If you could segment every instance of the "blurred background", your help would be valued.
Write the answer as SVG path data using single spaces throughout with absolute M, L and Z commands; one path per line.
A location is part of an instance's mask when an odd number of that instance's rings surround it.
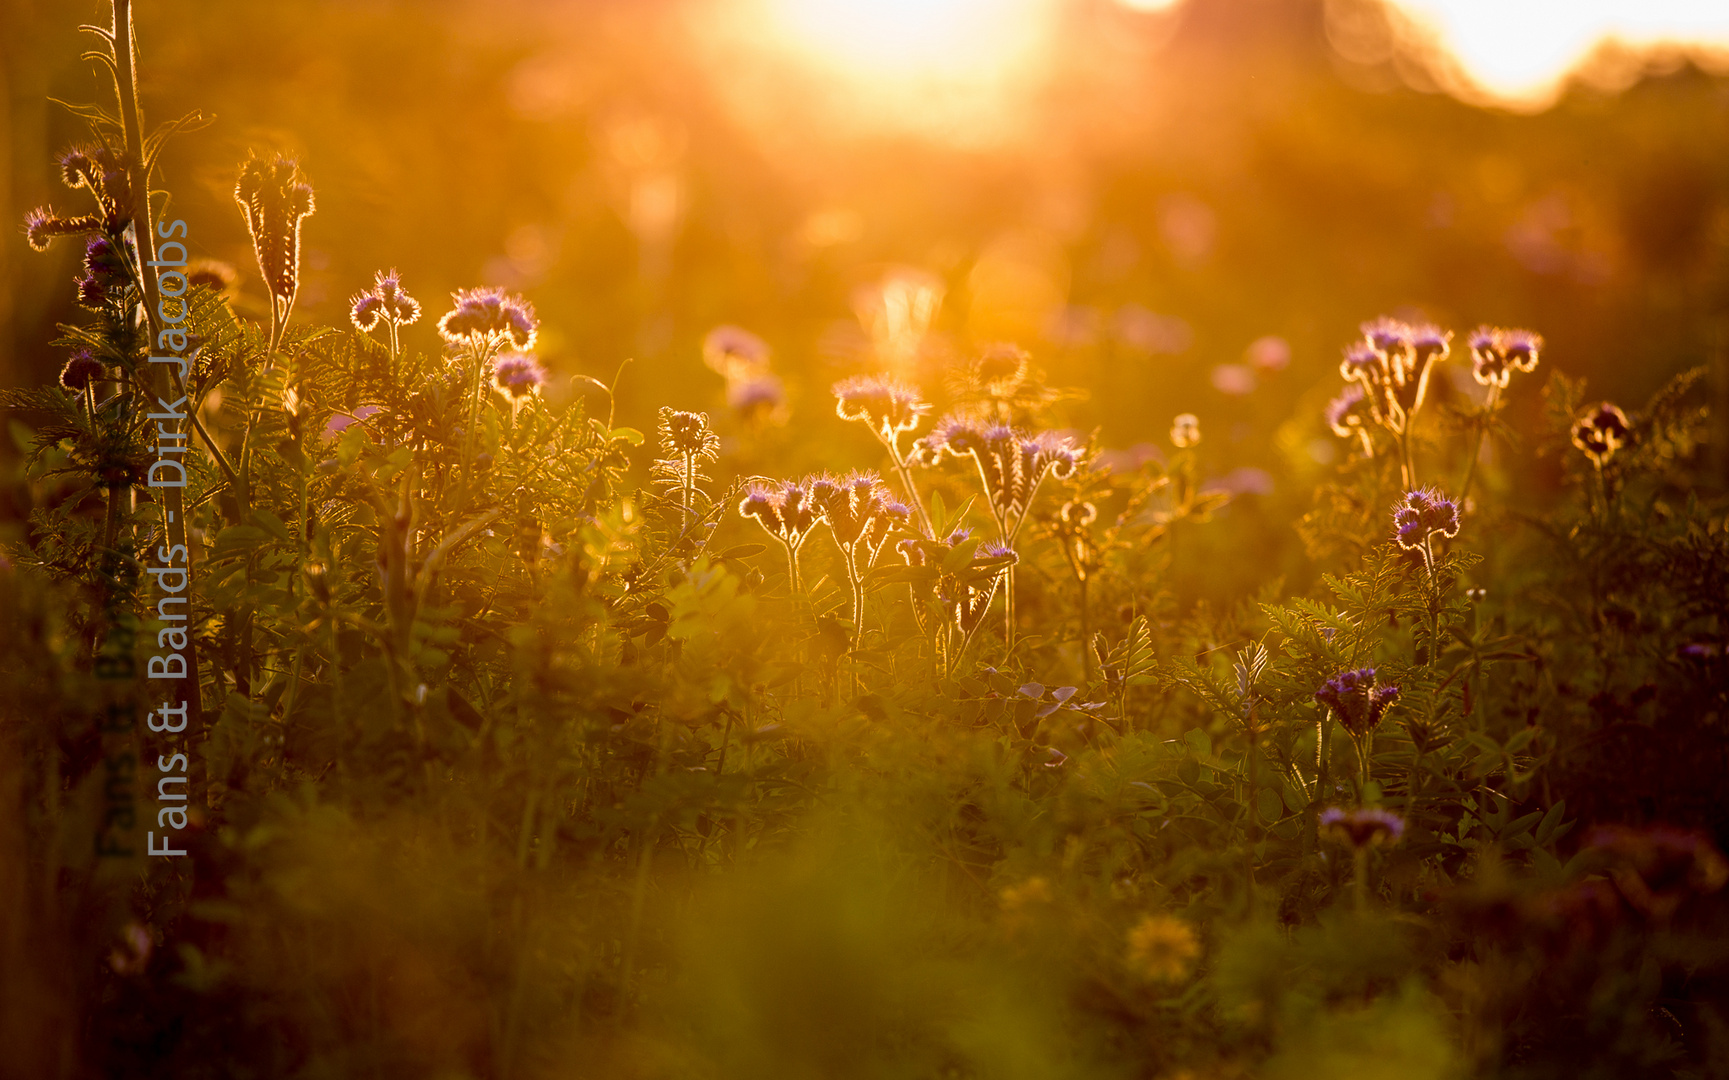
M 887 365 L 934 384 L 937 369 L 989 342 L 1012 339 L 1030 350 L 1053 384 L 1083 387 L 1062 420 L 1130 457 L 1156 453 L 1175 412 L 1197 412 L 1207 433 L 1207 470 L 1238 490 L 1266 492 L 1337 452 L 1318 420 L 1320 403 L 1337 390 L 1336 357 L 1361 320 L 1381 313 L 1423 314 L 1463 333 L 1481 321 L 1529 326 L 1548 336 L 1546 361 L 1635 404 L 1676 370 L 1714 364 L 1720 398 L 1729 294 L 1729 9 L 1720 2 L 1529 0 L 145 0 L 138 6 L 145 107 L 152 123 L 199 107 L 217 118 L 206 131 L 177 139 L 163 157 L 160 182 L 188 224 L 194 252 L 231 262 L 259 293 L 233 189 L 238 164 L 253 149 L 297 156 L 317 190 L 317 212 L 306 224 L 299 320 L 337 322 L 376 269 L 397 267 L 429 313 L 409 339 L 436 348 L 432 324 L 453 288 L 494 283 L 523 291 L 544 317 L 543 357 L 567 394 L 577 374 L 610 381 L 625 358 L 618 420 L 647 429 L 662 403 L 730 415 L 725 380 L 701 362 L 703 335 L 736 323 L 766 339 L 786 400 L 732 402 L 736 413 L 722 423 L 741 471 L 859 464 L 865 436 L 833 419 L 828 387 L 838 376 Z M 92 66 L 78 61 L 76 22 L 108 20 L 101 0 L 1 0 L 0 197 L 9 221 L 50 200 L 72 205 L 50 156 L 83 133 L 48 97 L 80 102 L 101 96 Z M 77 252 L 27 250 L 19 223 L 0 246 L 0 372 L 9 384 L 52 377 L 54 323 L 77 318 L 72 285 Z M 1459 393 L 1476 391 L 1455 362 Z

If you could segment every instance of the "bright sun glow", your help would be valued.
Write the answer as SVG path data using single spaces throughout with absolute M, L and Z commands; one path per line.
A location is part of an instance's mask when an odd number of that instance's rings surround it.
M 908 79 L 926 81 L 974 83 L 999 79 L 1024 62 L 1037 45 L 1041 25 L 1039 0 L 769 0 L 771 23 L 788 45 L 807 53 L 811 60 L 847 74 L 877 80 Z
M 1538 105 L 1548 102 L 1560 80 L 1582 63 L 1600 43 L 1611 39 L 1630 47 L 1679 46 L 1717 67 L 1729 56 L 1729 0 L 1395 0 L 1396 5 L 1435 33 L 1481 90 L 1510 103 Z

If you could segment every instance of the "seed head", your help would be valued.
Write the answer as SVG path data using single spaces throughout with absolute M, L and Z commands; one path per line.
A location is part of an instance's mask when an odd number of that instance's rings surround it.
M 1375 668 L 1362 668 L 1342 672 L 1327 681 L 1314 695 L 1316 700 L 1329 708 L 1351 734 L 1360 737 L 1378 726 L 1390 706 L 1401 693 L 1396 685 L 1377 685 Z
M 532 303 L 496 287 L 480 287 L 454 292 L 451 297 L 455 306 L 440 319 L 438 329 L 444 340 L 452 344 L 487 351 L 507 345 L 523 351 L 532 348 L 537 336 L 538 322 Z
M 313 187 L 302 177 L 295 159 L 278 154 L 268 162 L 252 154 L 243 165 L 235 190 L 235 198 L 244 211 L 263 281 L 276 301 L 291 304 L 298 290 L 301 222 L 315 211 Z
M 832 389 L 837 399 L 836 413 L 843 419 L 863 422 L 885 441 L 892 444 L 899 434 L 916 428 L 923 416 L 929 412 L 931 406 L 922 400 L 918 390 L 889 376 L 854 376 L 835 384 Z
M 1323 833 L 1356 849 L 1361 849 L 1385 843 L 1397 843 L 1405 828 L 1405 820 L 1397 814 L 1380 808 L 1357 808 L 1348 810 L 1335 807 L 1322 811 L 1318 822 Z
M 1169 435 L 1173 446 L 1179 449 L 1188 449 L 1198 444 L 1201 438 L 1201 433 L 1197 416 L 1192 413 L 1184 413 L 1176 416 L 1173 420 Z
M 1598 404 L 1575 422 L 1571 434 L 1574 445 L 1581 449 L 1599 469 L 1610 460 L 1618 449 L 1625 444 L 1630 434 L 1630 424 L 1624 412 L 1612 403 L 1606 401 Z

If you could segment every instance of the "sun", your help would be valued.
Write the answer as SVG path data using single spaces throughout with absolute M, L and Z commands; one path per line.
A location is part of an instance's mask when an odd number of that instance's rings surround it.
M 838 74 L 878 81 L 980 82 L 1002 77 L 1024 62 L 1037 45 L 1043 4 L 1037 0 L 767 0 L 770 30 L 787 46 L 805 54 L 807 60 L 834 70 Z

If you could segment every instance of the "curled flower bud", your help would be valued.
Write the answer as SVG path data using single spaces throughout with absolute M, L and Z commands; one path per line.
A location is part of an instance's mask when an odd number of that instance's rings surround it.
M 105 377 L 105 366 L 87 350 L 80 349 L 72 354 L 62 369 L 59 380 L 64 388 L 77 392 L 83 392 L 95 381 Z
M 383 306 L 381 299 L 371 292 L 356 293 L 351 299 L 351 310 L 350 317 L 352 325 L 362 333 L 369 332 L 378 325 Z
M 451 295 L 456 307 L 441 317 L 438 326 L 439 334 L 449 343 L 487 351 L 508 344 L 519 350 L 531 349 L 537 337 L 538 321 L 531 302 L 498 288 L 482 288 L 457 291 Z
M 95 274 L 87 274 L 75 280 L 78 294 L 78 304 L 93 311 L 106 307 L 109 301 L 109 291 Z
M 930 408 L 915 388 L 885 376 L 857 376 L 834 384 L 833 391 L 837 399 L 836 414 L 843 419 L 864 422 L 886 443 L 893 444 L 900 434 L 914 429 Z
M 57 215 L 49 205 L 30 210 L 25 217 L 27 243 L 37 252 L 46 251 L 54 239 L 61 236 L 99 231 L 103 224 L 100 219 L 87 215 L 68 218 Z
M 1316 700 L 1330 709 L 1351 735 L 1360 737 L 1377 727 L 1392 703 L 1400 694 L 1396 685 L 1377 685 L 1375 668 L 1362 668 L 1342 672 L 1327 681 L 1314 695 Z
M 1338 437 L 1362 436 L 1367 444 L 1367 431 L 1365 420 L 1370 414 L 1368 399 L 1362 386 L 1354 382 L 1347 385 L 1342 392 L 1328 403 L 1325 412 L 1326 423 Z
M 671 454 L 700 456 L 712 460 L 717 457 L 720 443 L 719 437 L 710 428 L 706 414 L 681 411 L 663 407 L 660 412 L 661 436 L 664 452 Z
M 810 491 L 811 481 L 797 482 L 788 480 L 777 483 L 756 482 L 748 486 L 737 510 L 742 516 L 754 519 L 774 537 L 794 552 L 801 546 L 820 519 Z
M 1333 807 L 1322 812 L 1318 820 L 1319 826 L 1325 834 L 1356 849 L 1361 849 L 1385 843 L 1397 843 L 1405 828 L 1405 820 L 1397 814 L 1380 808 L 1358 808 L 1349 810 Z
M 1341 363 L 1341 375 L 1346 379 L 1360 384 L 1368 401 L 1371 415 L 1376 422 L 1396 433 L 1403 433 L 1425 400 L 1432 364 L 1449 356 L 1451 334 L 1431 324 L 1409 324 L 1386 316 L 1362 324 L 1363 340 L 1347 348 Z
M 313 189 L 303 178 L 294 159 L 279 154 L 267 162 L 251 154 L 243 165 L 235 189 L 235 199 L 244 211 L 262 278 L 275 302 L 291 307 L 298 288 L 301 222 L 315 210 Z
M 1173 420 L 1169 435 L 1172 443 L 1177 449 L 1188 449 L 1198 444 L 1201 438 L 1198 417 L 1191 413 L 1184 413 L 1176 416 Z
M 1481 385 L 1506 389 L 1514 370 L 1529 373 L 1535 369 L 1543 343 L 1542 336 L 1527 330 L 1480 326 L 1468 337 L 1473 359 L 1473 378 Z
M 547 378 L 545 370 L 535 358 L 521 353 L 506 353 L 498 358 L 493 367 L 493 380 L 496 388 L 514 399 L 518 399 L 536 391 L 545 383 Z
M 375 272 L 375 283 L 372 292 L 380 299 L 383 315 L 399 326 L 409 325 L 419 320 L 422 312 L 421 305 L 402 286 L 399 272 L 393 268 L 388 271 Z
M 1616 406 L 1606 401 L 1598 404 L 1575 422 L 1571 434 L 1574 445 L 1584 452 L 1596 467 L 1600 468 L 1610 460 L 1618 449 L 1627 442 L 1631 430 L 1627 415 Z
M 913 461 L 929 468 L 947 456 L 972 459 L 977 468 L 993 513 L 1004 536 L 1012 537 L 1025 517 L 1039 487 L 1047 474 L 1066 480 L 1082 463 L 1084 452 L 1068 438 L 1049 431 L 1027 437 L 1009 427 L 966 414 L 950 414 L 914 447 Z

